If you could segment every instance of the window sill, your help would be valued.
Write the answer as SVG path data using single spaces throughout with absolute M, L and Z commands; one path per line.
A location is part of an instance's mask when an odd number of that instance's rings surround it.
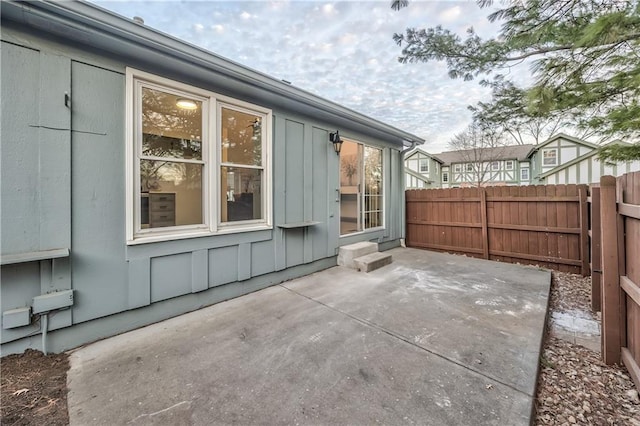
M 271 230 L 272 226 L 264 224 L 257 225 L 253 224 L 249 226 L 241 226 L 230 228 L 222 228 L 215 232 L 207 230 L 182 231 L 178 233 L 173 233 L 139 236 L 126 242 L 128 246 L 140 245 L 153 243 L 180 240 L 216 236 L 221 235 L 236 234 L 248 232 L 267 230 Z
M 386 228 L 384 227 L 377 227 L 375 228 L 371 228 L 361 231 L 348 234 L 340 235 L 339 239 L 340 238 L 346 238 L 361 235 L 377 232 L 382 231 Z

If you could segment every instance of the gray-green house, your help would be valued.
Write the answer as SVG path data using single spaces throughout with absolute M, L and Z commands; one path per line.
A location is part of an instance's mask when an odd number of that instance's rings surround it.
M 526 157 L 534 145 L 517 145 L 487 148 L 451 151 L 434 154 L 429 154 L 420 147 L 414 149 L 406 155 L 405 166 L 405 182 L 406 188 L 435 188 L 466 187 L 480 185 L 520 185 L 529 183 L 529 168 L 530 160 Z
M 420 146 L 407 153 L 405 164 L 405 185 L 407 189 L 465 187 L 477 185 L 528 185 L 551 184 L 587 184 L 599 182 L 600 177 L 606 175 L 618 176 L 627 173 L 640 170 L 640 161 L 636 161 L 611 164 L 599 161 L 597 156 L 600 146 L 584 140 L 561 133 L 559 133 L 537 145 L 520 145 L 453 151 L 434 154 L 429 154 Z M 620 141 L 615 141 L 616 145 L 625 143 Z
M 338 247 L 360 241 L 376 241 L 384 249 L 399 245 L 404 231 L 403 150 L 422 139 L 137 23 L 85 2 L 35 2 L 2 3 L 2 162 L 1 167 L 2 354 L 18 352 L 30 347 L 40 348 L 45 337 L 50 351 L 59 351 L 154 322 L 335 265 Z M 340 156 L 334 150 L 337 130 L 343 143 Z
M 600 177 L 606 175 L 618 176 L 627 173 L 640 170 L 640 161 L 632 161 L 613 164 L 602 162 L 597 158 L 600 146 L 565 134 L 560 133 L 550 138 L 544 142 L 534 147 L 529 154 L 534 178 L 532 184 L 587 184 L 599 182 Z M 621 144 L 626 144 L 620 141 L 610 143 Z
M 405 154 L 405 184 L 406 188 L 416 189 L 429 188 L 437 188 L 441 187 L 441 181 L 442 177 L 441 172 L 442 161 L 436 157 L 430 154 L 418 146 Z

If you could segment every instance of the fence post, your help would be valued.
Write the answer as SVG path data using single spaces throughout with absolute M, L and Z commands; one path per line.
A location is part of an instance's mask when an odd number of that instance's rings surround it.
M 601 209 L 600 188 L 592 185 L 591 190 L 591 267 L 592 287 L 591 292 L 592 310 L 595 312 L 601 311 L 602 291 L 602 273 L 601 258 L 602 254 L 601 249 Z
M 582 264 L 581 265 L 581 274 L 586 277 L 590 272 L 589 261 L 589 252 L 588 229 L 588 216 L 587 193 L 587 189 L 586 185 L 580 185 L 579 188 L 580 235 L 580 255 Z
M 487 197 L 485 188 L 479 188 L 480 196 L 480 202 L 482 230 L 483 256 L 484 259 L 489 259 L 489 244 L 487 210 L 487 203 L 486 199 Z
M 602 274 L 602 353 L 604 362 L 609 365 L 619 363 L 621 354 L 620 293 L 618 259 L 617 204 L 616 203 L 616 179 L 612 176 L 603 176 L 600 181 L 601 219 Z
M 625 221 L 624 216 L 620 214 L 616 214 L 617 226 L 616 230 L 618 247 L 617 255 L 618 259 L 618 281 L 620 301 L 620 308 L 619 312 L 620 322 L 621 347 L 627 347 L 627 314 L 626 293 L 622 288 L 620 277 L 627 275 L 626 266 L 625 228 Z M 622 203 L 625 201 L 623 191 L 626 186 L 627 175 L 623 175 L 616 179 L 616 203 Z

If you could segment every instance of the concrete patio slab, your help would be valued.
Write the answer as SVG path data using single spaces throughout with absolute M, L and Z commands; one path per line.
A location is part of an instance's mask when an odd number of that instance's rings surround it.
M 550 281 L 549 271 L 411 249 L 393 249 L 394 263 L 365 275 L 344 267 L 337 267 L 80 348 L 72 353 L 68 378 L 70 423 L 74 425 L 156 424 L 188 425 L 233 424 L 328 424 L 526 425 L 530 422 Z

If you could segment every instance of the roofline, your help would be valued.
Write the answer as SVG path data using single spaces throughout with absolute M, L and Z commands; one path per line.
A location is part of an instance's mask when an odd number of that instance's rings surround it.
M 481 150 L 485 150 L 497 148 L 505 148 L 520 147 L 524 145 L 505 145 L 503 146 L 495 147 L 473 148 L 458 150 L 444 151 L 440 153 L 432 154 L 428 154 L 432 156 L 430 157 L 436 158 L 444 165 L 456 164 L 467 163 L 471 161 L 469 160 L 459 159 L 461 161 L 447 162 L 436 156 L 444 154 L 446 155 L 451 154 L 459 154 L 462 152 L 471 152 L 477 149 Z M 516 156 L 506 156 L 494 159 L 486 159 L 481 161 L 507 161 L 512 160 L 520 162 L 524 161 L 528 161 L 529 154 L 523 158 Z M 526 145 L 531 145 L 529 144 L 523 144 Z
M 539 144 L 533 146 L 527 155 L 528 158 L 534 153 L 543 147 L 552 142 L 560 138 L 566 139 L 571 141 L 594 149 L 598 149 L 599 145 L 595 144 L 573 136 L 568 135 L 564 133 L 560 132 L 552 136 L 546 140 Z
M 396 143 L 402 141 L 402 146 L 409 146 L 413 143 L 423 144 L 425 139 L 382 122 L 296 87 L 263 73 L 244 66 L 162 32 L 135 22 L 110 11 L 84 1 L 55 2 L 46 0 L 20 2 L 12 1 L 3 2 L 1 10 L 2 18 L 13 20 L 25 26 L 32 27 L 73 41 L 87 44 L 90 37 L 96 35 L 109 39 L 108 41 L 119 40 L 138 45 L 177 59 L 196 65 L 285 98 L 372 129 L 392 137 Z M 125 49 L 116 45 L 110 45 L 110 52 L 127 56 Z
M 436 158 L 434 154 L 431 154 L 420 147 L 418 146 L 417 146 L 413 149 L 412 149 L 405 154 L 405 158 L 407 158 L 419 152 L 442 164 L 443 162 L 438 158 Z
M 545 178 L 548 176 L 558 172 L 578 163 L 599 153 L 601 148 L 612 145 L 631 145 L 623 141 L 616 140 L 609 143 L 605 145 L 599 146 L 593 150 L 568 162 L 558 166 L 542 174 L 538 175 L 538 178 Z M 621 161 L 618 163 L 625 163 L 629 161 Z

